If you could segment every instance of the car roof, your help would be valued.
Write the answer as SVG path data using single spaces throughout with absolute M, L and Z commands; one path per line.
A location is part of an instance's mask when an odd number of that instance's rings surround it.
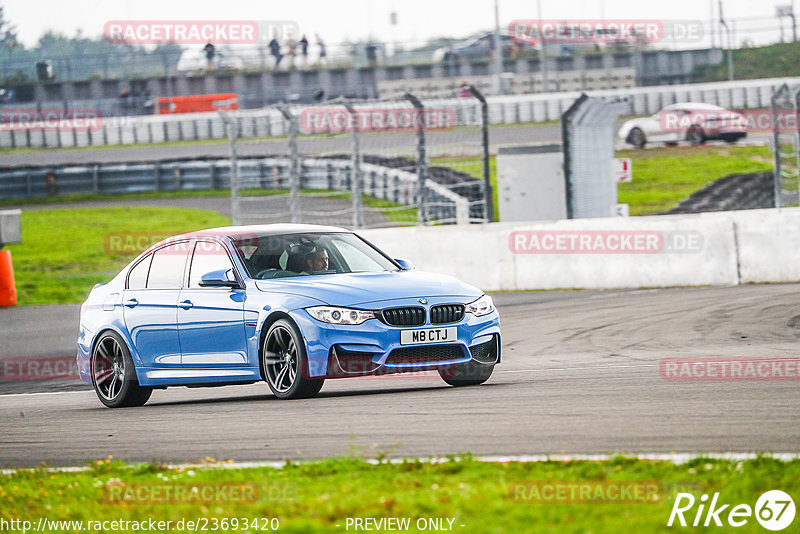
M 347 229 L 331 226 L 304 224 L 268 224 L 266 225 L 251 225 L 220 227 L 192 232 L 176 236 L 176 238 L 183 237 L 229 237 L 234 239 L 238 237 L 256 237 L 288 234 L 311 233 L 327 233 L 334 232 L 339 233 L 344 232 L 351 233 Z

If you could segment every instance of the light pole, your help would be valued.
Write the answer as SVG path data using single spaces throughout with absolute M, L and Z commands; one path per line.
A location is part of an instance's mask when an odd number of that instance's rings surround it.
M 546 53 L 546 42 L 541 32 L 542 22 L 542 0 L 537 0 L 537 13 L 541 45 L 540 69 L 543 83 L 543 92 L 549 92 L 549 80 Z
M 720 19 L 719 21 L 721 25 L 725 30 L 727 37 L 727 49 L 728 77 L 729 81 L 734 81 L 734 69 L 732 53 L 733 53 L 733 47 L 731 35 L 731 30 L 724 18 L 722 0 L 719 0 L 719 15 Z
M 715 32 L 714 21 L 715 23 L 714 10 L 714 0 L 710 0 L 709 3 L 710 13 L 710 17 L 709 30 L 711 42 L 711 47 L 712 49 L 716 48 Z
M 784 42 L 784 35 L 782 19 L 787 17 L 790 18 L 792 27 L 792 42 L 797 42 L 797 32 L 796 21 L 794 13 L 794 0 L 789 5 L 779 6 L 776 7 L 776 14 L 779 19 L 781 34 L 781 42 Z
M 493 38 L 494 48 L 494 65 L 496 76 L 497 94 L 502 95 L 504 92 L 502 77 L 503 67 L 503 56 L 500 32 L 499 13 L 499 0 L 494 0 L 495 22 L 495 30 Z

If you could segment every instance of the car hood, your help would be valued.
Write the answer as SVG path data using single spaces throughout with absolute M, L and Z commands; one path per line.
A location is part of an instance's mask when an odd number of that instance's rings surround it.
M 414 298 L 428 298 L 446 296 L 476 299 L 482 295 L 482 291 L 451 276 L 417 271 L 398 271 L 381 273 L 351 273 L 305 276 L 256 281 L 256 286 L 262 291 L 294 294 L 305 296 L 323 301 L 330 305 L 347 306 L 355 306 L 395 299 Z

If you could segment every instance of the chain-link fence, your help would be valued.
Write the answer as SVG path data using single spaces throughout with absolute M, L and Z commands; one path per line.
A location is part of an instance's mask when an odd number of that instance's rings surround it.
M 800 130 L 798 126 L 800 118 L 800 87 L 794 87 L 784 84 L 772 95 L 771 106 L 773 136 L 771 145 L 774 155 L 774 195 L 776 207 L 787 207 L 800 205 L 800 189 L 798 185 L 800 174 Z
M 256 122 L 249 115 L 245 120 L 234 112 L 221 112 L 231 142 L 232 176 L 232 211 L 235 225 L 282 222 L 325 224 L 355 228 L 440 224 L 465 224 L 490 220 L 493 212 L 489 193 L 488 124 L 479 113 L 467 120 L 463 115 L 469 107 L 439 106 L 429 102 L 424 105 L 410 93 L 404 100 L 364 102 L 342 100 L 330 101 L 315 107 L 278 107 L 279 113 L 263 113 Z M 243 128 L 260 128 L 274 135 L 263 143 L 270 154 L 267 158 L 237 158 L 237 139 L 244 134 Z M 464 97 L 473 106 L 480 94 L 474 91 Z
M 615 120 L 629 109 L 630 103 L 626 100 L 614 100 L 608 101 L 582 94 L 564 114 L 562 118 L 562 133 L 566 182 L 567 212 L 569 218 L 608 217 L 615 215 L 617 203 L 617 184 L 612 177 L 611 166 L 614 155 L 614 136 Z

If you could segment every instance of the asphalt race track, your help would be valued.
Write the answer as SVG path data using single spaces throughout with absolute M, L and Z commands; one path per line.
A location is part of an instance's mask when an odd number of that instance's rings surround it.
M 108 410 L 87 390 L 0 395 L 0 466 L 84 465 L 88 459 L 119 458 L 137 461 L 193 462 L 208 457 L 246 461 L 314 458 L 353 453 L 419 456 L 466 452 L 483 455 L 637 452 L 641 453 L 795 451 L 800 440 L 797 416 L 800 400 L 797 381 L 665 381 L 658 364 L 665 357 L 796 357 L 800 330 L 800 284 L 610 292 L 538 292 L 497 294 L 504 332 L 503 362 L 486 385 L 462 389 L 449 388 L 435 375 L 328 381 L 317 399 L 284 402 L 273 398 L 265 384 L 208 389 L 175 388 L 156 392 L 144 408 Z M 53 306 L 0 310 L 0 354 L 63 354 L 73 352 L 78 306 Z M 17 391 L 0 382 L 0 391 Z
M 2 158 L 2 166 L 12 167 L 32 165 L 41 166 L 79 165 L 93 163 L 128 162 L 143 162 L 187 158 L 228 158 L 230 153 L 228 143 L 221 140 L 219 143 L 177 144 L 107 147 L 95 150 L 77 149 L 47 149 L 4 154 Z M 493 148 L 500 146 L 561 143 L 561 125 L 547 123 L 500 126 L 490 127 L 490 143 Z M 405 147 L 412 153 L 416 146 L 416 134 L 412 132 L 387 135 L 363 135 L 360 149 L 369 154 L 397 155 L 397 147 Z M 448 154 L 454 144 L 465 144 L 480 147 L 480 130 L 474 129 L 428 133 L 428 152 Z M 298 142 L 300 153 L 347 153 L 353 148 L 349 134 L 328 137 L 300 138 Z M 239 157 L 255 157 L 284 153 L 288 150 L 285 139 L 265 140 L 256 141 L 244 139 L 237 144 Z M 737 144 L 767 144 L 771 136 L 764 134 L 751 134 L 747 139 Z M 616 149 L 628 149 L 633 148 L 620 140 L 616 140 Z M 648 148 L 664 146 L 657 144 L 649 144 Z M 725 144 L 716 140 L 713 144 Z
M 182 144 L 106 147 L 94 150 L 56 149 L 40 150 L 3 155 L 3 161 L 5 166 L 44 165 L 61 165 L 125 161 L 130 162 L 152 161 L 167 159 L 209 157 L 228 158 L 230 153 L 229 146 L 225 140 L 217 143 Z M 562 126 L 552 124 L 495 127 L 491 129 L 491 145 L 502 144 L 560 143 Z M 384 151 L 390 155 L 396 153 L 398 147 L 407 147 L 412 153 L 416 146 L 416 132 L 375 135 L 362 135 L 361 146 L 363 151 L 374 154 Z M 299 153 L 312 153 L 321 151 L 327 153 L 348 153 L 353 147 L 350 133 L 332 136 L 315 136 L 311 138 L 299 138 L 298 143 Z M 243 139 L 236 146 L 240 157 L 273 155 L 288 152 L 286 139 L 261 140 L 257 141 Z M 473 129 L 428 133 L 429 148 L 457 143 L 469 143 L 480 146 L 480 129 Z

